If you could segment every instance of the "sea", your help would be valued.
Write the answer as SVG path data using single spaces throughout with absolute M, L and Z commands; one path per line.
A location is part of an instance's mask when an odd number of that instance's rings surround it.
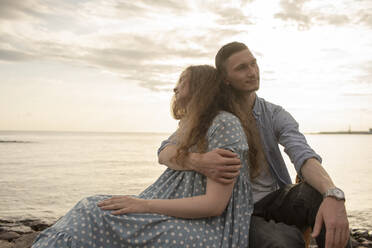
M 166 167 L 157 163 L 157 150 L 162 140 L 166 139 L 170 135 L 165 133 L 109 133 L 87 132 L 46 132 L 24 131 L 0 131 L 0 219 L 12 220 L 33 219 L 40 219 L 52 222 L 62 216 L 82 198 L 93 195 L 135 195 L 139 193 L 156 180 Z M 346 195 L 346 207 L 351 227 L 372 229 L 372 135 L 334 134 L 306 134 L 306 138 L 312 147 L 323 159 L 323 165 L 332 178 L 336 185 L 344 190 Z M 291 177 L 295 179 L 295 171 L 288 157 L 284 154 L 285 161 L 290 169 Z

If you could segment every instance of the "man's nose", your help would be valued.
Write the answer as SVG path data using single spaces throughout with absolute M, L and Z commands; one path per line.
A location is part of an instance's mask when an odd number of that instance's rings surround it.
M 247 77 L 251 78 L 257 76 L 255 74 L 255 70 L 251 68 L 247 70 L 246 75 Z
M 256 77 L 257 75 L 257 67 L 251 67 L 247 69 L 246 75 L 249 77 Z

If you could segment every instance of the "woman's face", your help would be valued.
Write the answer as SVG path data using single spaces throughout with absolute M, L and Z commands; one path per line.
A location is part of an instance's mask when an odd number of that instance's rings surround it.
M 176 86 L 173 91 L 174 91 L 175 95 L 176 101 L 185 103 L 187 101 L 189 94 L 189 88 L 190 72 L 187 70 L 183 72 L 182 73 L 178 82 Z

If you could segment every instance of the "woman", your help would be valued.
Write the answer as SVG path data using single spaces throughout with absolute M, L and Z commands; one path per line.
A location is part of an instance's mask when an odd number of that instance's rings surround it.
M 40 234 L 33 244 L 32 248 L 45 247 L 198 247 L 248 247 L 250 218 L 253 208 L 249 172 L 246 156 L 248 149 L 245 133 L 237 117 L 227 112 L 221 111 L 217 99 L 220 89 L 218 83 L 215 69 L 209 65 L 189 66 L 181 75 L 178 83 L 174 91 L 173 112 L 174 117 L 180 120 L 178 129 L 172 136 L 173 141 L 177 144 L 177 154 L 174 158 L 181 163 L 190 150 L 203 152 L 217 148 L 228 149 L 238 154 L 243 164 L 240 174 L 233 183 L 225 185 L 217 183 L 193 171 L 176 171 L 168 169 L 149 187 L 136 197 L 124 196 L 93 196 L 82 200 L 53 226 Z

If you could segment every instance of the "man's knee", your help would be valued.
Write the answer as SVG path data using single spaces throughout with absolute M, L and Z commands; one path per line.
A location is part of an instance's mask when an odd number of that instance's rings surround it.
M 295 248 L 299 247 L 304 248 L 305 244 L 302 234 L 299 229 L 293 226 L 286 225 L 282 223 L 276 223 L 273 221 L 265 221 L 262 217 L 252 216 L 251 220 L 250 233 L 250 247 L 274 248 L 291 247 Z
M 323 196 L 314 188 L 312 186 L 305 182 L 303 182 L 293 187 L 295 188 L 291 189 L 295 191 L 296 198 L 303 200 L 306 203 L 304 204 L 309 204 L 314 203 L 314 201 L 319 203 L 323 200 Z

